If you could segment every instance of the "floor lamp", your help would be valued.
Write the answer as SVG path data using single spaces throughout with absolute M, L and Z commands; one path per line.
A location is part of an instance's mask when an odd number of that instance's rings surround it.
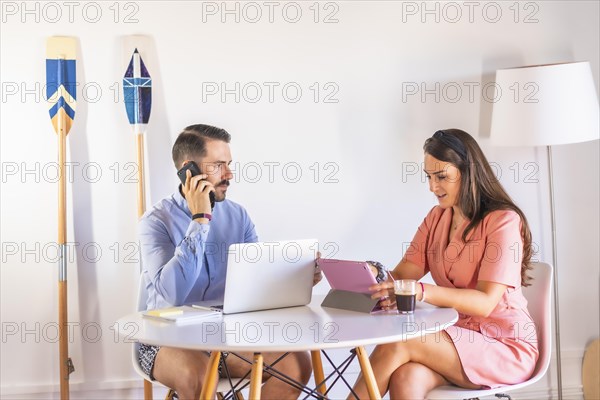
M 599 139 L 599 110 L 598 99 L 589 62 L 558 63 L 497 70 L 496 75 L 496 96 L 492 114 L 491 141 L 493 145 L 504 146 L 547 146 L 552 238 L 552 260 L 554 268 L 555 335 L 557 366 L 558 398 L 562 400 L 562 388 L 559 307 L 557 252 L 552 157 L 551 146 L 563 144 L 576 143 Z

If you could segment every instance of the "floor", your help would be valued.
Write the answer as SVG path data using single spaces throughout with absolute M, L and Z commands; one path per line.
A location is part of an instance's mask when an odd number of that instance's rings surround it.
M 128 389 L 120 389 L 96 391 L 86 391 L 82 392 L 72 391 L 70 394 L 70 400 L 77 400 L 81 399 L 92 400 L 118 400 L 132 400 L 143 399 L 143 388 Z M 0 398 L 8 400 L 26 400 L 59 399 L 60 397 L 59 393 L 40 393 L 42 394 L 17 395 L 3 396 Z M 166 398 L 167 389 L 156 387 L 154 389 L 154 399 L 158 400 Z
M 120 389 L 96 391 L 85 391 L 83 392 L 71 391 L 70 396 L 71 400 L 122 400 L 134 400 L 143 399 L 143 389 L 140 385 L 140 388 L 126 389 Z M 1 400 L 33 400 L 60 399 L 59 393 L 41 393 L 39 394 L 0 396 Z M 334 387 L 330 396 L 331 399 L 343 399 L 349 391 L 341 385 Z M 167 393 L 167 389 L 154 385 L 153 392 L 154 396 L 154 400 L 159 400 L 164 399 Z M 353 383 L 356 378 L 356 374 L 351 374 L 348 379 Z M 246 391 L 245 398 L 248 398 Z

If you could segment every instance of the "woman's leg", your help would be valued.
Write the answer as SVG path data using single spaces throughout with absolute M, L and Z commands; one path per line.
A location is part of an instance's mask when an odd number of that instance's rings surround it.
M 424 399 L 428 392 L 437 387 L 448 383 L 448 381 L 441 375 L 420 363 L 408 362 L 395 370 L 390 379 L 389 390 L 391 399 Z
M 446 332 L 427 335 L 419 338 L 377 346 L 371 355 L 370 360 L 379 389 L 381 393 L 387 392 L 391 377 L 399 367 L 411 361 L 422 364 L 439 374 L 447 380 L 462 387 L 471 388 L 480 388 L 470 382 L 464 372 L 457 352 L 452 341 Z M 367 387 L 361 375 L 353 387 L 359 398 L 368 398 Z

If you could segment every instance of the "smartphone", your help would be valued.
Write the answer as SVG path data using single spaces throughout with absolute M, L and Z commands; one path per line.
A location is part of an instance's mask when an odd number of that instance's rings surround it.
M 185 184 L 187 178 L 186 173 L 187 169 L 191 171 L 191 176 L 194 176 L 202 174 L 201 170 L 198 166 L 194 161 L 191 161 L 186 164 L 179 170 L 178 170 L 177 174 L 182 183 Z M 211 206 L 211 210 L 214 209 L 215 201 L 215 195 L 212 191 L 209 193 L 209 197 Z

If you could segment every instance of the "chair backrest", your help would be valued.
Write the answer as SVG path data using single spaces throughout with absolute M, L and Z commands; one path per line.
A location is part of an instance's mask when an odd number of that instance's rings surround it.
M 534 278 L 531 286 L 522 289 L 525 297 L 528 301 L 528 309 L 535 325 L 537 333 L 539 357 L 532 375 L 527 381 L 518 384 L 503 386 L 491 389 L 465 389 L 460 387 L 447 385 L 438 387 L 428 393 L 427 398 L 431 400 L 467 399 L 493 395 L 519 389 L 530 385 L 540 380 L 548 369 L 550 363 L 551 347 L 551 291 L 553 278 L 552 267 L 545 263 L 533 263 L 530 275 Z M 526 335 L 534 330 L 529 326 L 519 327 Z
M 139 276 L 138 292 L 136 308 L 137 311 L 143 311 L 147 309 L 147 299 L 148 295 L 146 286 L 144 278 L 141 272 Z M 132 348 L 132 361 L 135 371 L 145 379 L 150 381 L 150 378 L 144 373 L 139 364 L 138 355 L 140 346 L 139 342 L 134 342 Z
M 550 363 L 551 349 L 551 292 L 553 277 L 553 267 L 548 263 L 533 263 L 533 268 L 528 275 L 533 277 L 531 286 L 522 288 L 523 293 L 528 302 L 528 309 L 537 329 L 538 335 L 539 358 L 531 380 L 538 380 L 544 375 L 548 368 Z
M 138 292 L 136 308 L 136 311 L 143 311 L 147 309 L 147 302 L 148 294 L 146 286 L 146 283 L 142 272 L 139 276 Z

